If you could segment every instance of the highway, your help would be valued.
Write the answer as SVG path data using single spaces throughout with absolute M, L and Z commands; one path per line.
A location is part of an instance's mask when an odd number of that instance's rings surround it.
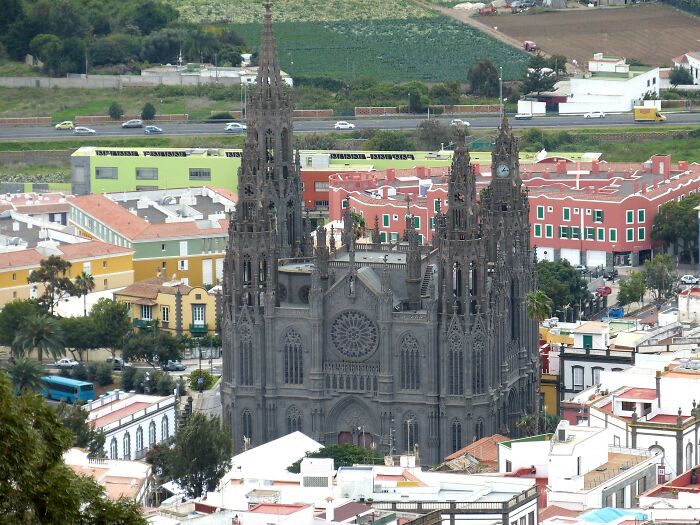
M 581 115 L 571 116 L 551 116 L 535 117 L 531 120 L 510 120 L 512 128 L 579 128 L 600 127 L 607 128 L 636 126 L 640 129 L 657 130 L 670 127 L 700 125 L 700 113 L 667 113 L 668 121 L 659 123 L 634 123 L 630 114 L 613 114 L 601 119 L 585 119 Z M 53 140 L 62 138 L 83 139 L 87 142 L 96 137 L 141 137 L 145 135 L 142 128 L 124 129 L 117 123 L 89 126 L 97 131 L 95 135 L 78 136 L 67 130 L 57 130 L 49 126 L 0 127 L 0 140 Z M 164 131 L 162 135 L 173 136 L 221 135 L 230 134 L 224 131 L 225 123 L 211 123 L 188 122 L 184 123 L 158 123 Z M 416 128 L 427 118 L 372 118 L 352 120 L 357 129 L 409 130 Z M 294 124 L 295 132 L 329 132 L 334 130 L 336 119 L 331 120 L 296 120 Z M 487 116 L 463 116 L 462 120 L 468 121 L 472 129 L 495 129 L 500 122 L 500 117 L 493 115 Z M 438 117 L 441 123 L 449 125 L 452 117 Z

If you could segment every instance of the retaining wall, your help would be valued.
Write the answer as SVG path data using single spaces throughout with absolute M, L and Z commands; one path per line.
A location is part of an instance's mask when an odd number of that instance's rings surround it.
M 37 125 L 51 125 L 51 117 L 21 117 L 19 118 L 0 118 L 0 126 L 8 126 Z
M 151 87 L 161 85 L 182 85 L 191 86 L 217 84 L 230 86 L 240 84 L 240 79 L 231 77 L 213 77 L 156 75 L 152 76 L 122 75 L 90 75 L 86 77 L 83 75 L 64 78 L 40 77 L 0 77 L 0 86 L 15 88 L 70 88 L 93 89 L 107 89 L 111 88 L 118 89 L 125 87 Z
M 0 151 L 0 165 L 4 164 L 19 163 L 36 163 L 59 162 L 63 161 L 68 162 L 74 150 L 41 150 L 19 151 Z

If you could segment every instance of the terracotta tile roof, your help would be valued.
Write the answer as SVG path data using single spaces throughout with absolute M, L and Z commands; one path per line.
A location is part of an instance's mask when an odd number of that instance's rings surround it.
M 72 244 L 62 244 L 58 247 L 64 255 L 64 258 L 71 261 L 75 260 L 113 255 L 124 255 L 134 253 L 133 249 L 127 248 L 104 242 L 95 240 Z
M 203 236 L 226 233 L 228 229 L 228 220 L 211 221 L 220 226 L 212 228 L 199 228 L 195 221 L 152 224 L 132 213 L 117 203 L 102 195 L 86 195 L 69 198 L 71 204 L 108 226 L 130 240 L 141 240 L 161 238 Z M 234 195 L 227 190 L 220 190 L 225 196 L 230 198 Z M 219 192 L 220 188 L 212 188 Z
M 33 266 L 38 266 L 40 261 L 44 258 L 36 249 L 27 249 L 12 252 L 0 253 L 0 270 L 5 270 Z
M 578 516 L 582 512 L 561 507 L 554 505 L 550 505 L 540 510 L 538 514 L 539 520 L 540 522 L 552 517 L 560 516 L 563 517 L 574 517 Z
M 119 291 L 114 293 L 115 296 L 120 296 L 155 300 L 160 293 L 175 295 L 178 290 L 185 296 L 194 288 L 184 284 L 179 284 L 174 286 L 170 286 L 165 284 L 169 280 L 162 278 L 153 278 L 151 279 L 136 282 Z
M 60 203 L 48 203 L 31 205 L 17 206 L 15 207 L 16 211 L 23 214 L 32 215 L 39 213 L 51 213 L 68 212 L 69 208 L 69 204 L 66 202 Z
M 281 515 L 288 515 L 293 514 L 309 506 L 310 505 L 298 504 L 283 504 L 261 503 L 249 508 L 248 512 L 253 513 Z
M 494 434 L 494 435 L 480 439 L 446 457 L 444 461 L 449 461 L 468 454 L 472 456 L 481 462 L 496 462 L 498 459 L 498 443 L 510 440 L 508 438 L 499 434 Z
M 108 424 L 135 413 L 147 407 L 154 405 L 156 403 L 146 402 L 135 402 L 128 405 L 110 412 L 91 421 L 88 423 L 94 428 L 101 428 Z
M 656 391 L 655 389 L 643 388 L 631 388 L 623 393 L 617 395 L 618 399 L 653 400 L 657 398 Z

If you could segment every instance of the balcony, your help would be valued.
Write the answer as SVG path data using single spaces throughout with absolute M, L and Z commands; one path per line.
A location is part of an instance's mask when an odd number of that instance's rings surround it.
M 189 330 L 192 335 L 207 335 L 209 329 L 207 324 L 190 324 Z
M 133 321 L 133 325 L 138 328 L 142 328 L 146 329 L 152 327 L 154 321 L 151 319 L 134 319 Z

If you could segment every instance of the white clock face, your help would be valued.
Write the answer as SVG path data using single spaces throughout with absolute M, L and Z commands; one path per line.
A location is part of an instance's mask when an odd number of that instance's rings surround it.
M 500 177 L 506 177 L 510 174 L 509 173 L 510 170 L 508 166 L 504 164 L 500 164 L 497 168 L 497 175 Z

